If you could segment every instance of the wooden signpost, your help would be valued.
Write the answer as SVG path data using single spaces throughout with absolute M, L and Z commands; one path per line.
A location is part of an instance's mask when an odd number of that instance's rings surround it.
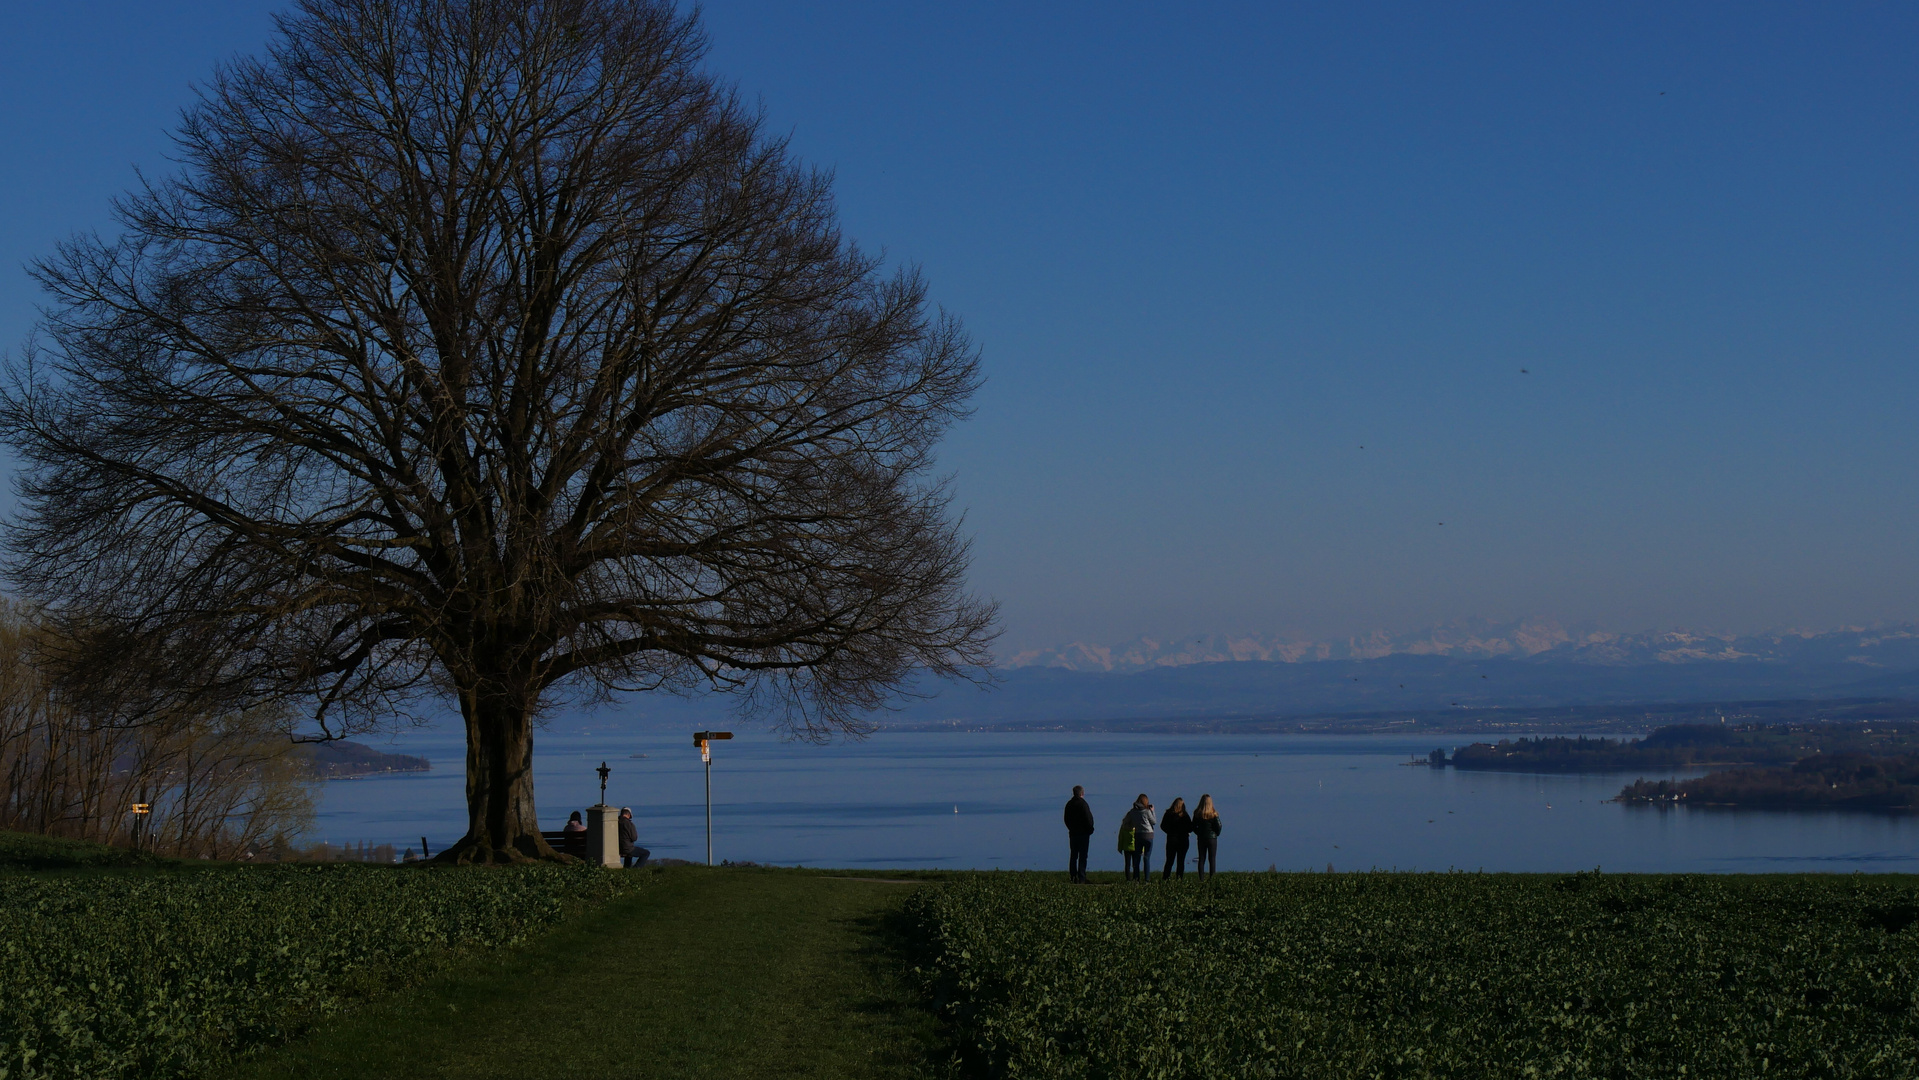
M 733 739 L 733 733 L 722 731 L 696 731 L 694 735 L 694 743 L 700 750 L 706 773 L 706 821 L 707 857 L 709 866 L 713 865 L 711 795 L 711 752 L 710 741 Z
M 150 802 L 137 802 L 130 805 L 130 813 L 135 816 L 132 831 L 132 843 L 135 850 L 141 850 L 147 823 L 152 811 Z

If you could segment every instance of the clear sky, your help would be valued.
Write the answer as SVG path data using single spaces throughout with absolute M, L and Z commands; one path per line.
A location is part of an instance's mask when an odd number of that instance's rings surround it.
M 738 83 L 806 159 L 835 171 L 848 234 L 926 271 L 938 300 L 967 320 L 991 380 L 945 454 L 976 540 L 976 586 L 1004 602 L 1009 646 L 1185 629 L 1288 631 L 1317 636 L 1451 620 L 1539 615 L 1627 630 L 1677 626 L 1739 630 L 1919 619 L 1919 25 L 1919 7 L 1890 4 L 1294 5 L 783 3 L 716 0 L 706 6 L 714 68 Z M 140 168 L 164 168 L 165 130 L 214 62 L 263 42 L 274 5 L 231 0 L 162 5 L 96 0 L 0 8 L 0 344 L 23 338 L 36 300 L 18 266 L 72 231 L 106 226 L 106 203 Z

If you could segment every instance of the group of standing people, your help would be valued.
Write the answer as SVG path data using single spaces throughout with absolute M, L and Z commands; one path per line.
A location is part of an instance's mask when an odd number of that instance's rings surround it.
M 1217 844 L 1222 827 L 1211 794 L 1202 795 L 1196 808 L 1189 814 L 1183 798 L 1175 798 L 1166 812 L 1155 821 L 1156 810 L 1147 794 L 1141 793 L 1123 818 L 1118 835 L 1118 849 L 1124 857 L 1126 881 L 1150 881 L 1153 848 L 1157 837 L 1164 835 L 1165 860 L 1160 879 L 1175 877 L 1183 880 L 1187 855 L 1192 841 L 1198 841 L 1196 875 L 1204 880 L 1209 866 L 1216 876 Z M 1086 883 L 1090 841 L 1096 830 L 1090 806 L 1085 799 L 1083 786 L 1076 786 L 1063 814 L 1070 839 L 1069 878 L 1076 883 Z

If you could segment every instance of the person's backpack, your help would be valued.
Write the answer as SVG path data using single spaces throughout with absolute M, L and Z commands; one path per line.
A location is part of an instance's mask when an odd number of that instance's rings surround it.
M 1133 852 L 1136 848 L 1136 832 L 1134 827 L 1130 825 L 1123 825 L 1119 831 L 1118 838 L 1118 851 L 1123 852 Z

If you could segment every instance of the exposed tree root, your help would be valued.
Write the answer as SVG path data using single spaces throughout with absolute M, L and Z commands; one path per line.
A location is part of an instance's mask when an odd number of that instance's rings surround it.
M 485 839 L 469 835 L 432 857 L 431 862 L 444 865 L 503 865 L 540 863 L 544 862 L 570 864 L 582 861 L 554 849 L 537 834 L 516 837 L 508 847 L 495 847 Z

